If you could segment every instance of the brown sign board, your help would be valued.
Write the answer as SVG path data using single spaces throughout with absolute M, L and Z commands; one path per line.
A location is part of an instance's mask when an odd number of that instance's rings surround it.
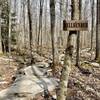
M 66 31 L 87 31 L 88 29 L 88 21 L 80 20 L 74 20 L 68 21 L 64 20 L 63 23 L 63 30 Z

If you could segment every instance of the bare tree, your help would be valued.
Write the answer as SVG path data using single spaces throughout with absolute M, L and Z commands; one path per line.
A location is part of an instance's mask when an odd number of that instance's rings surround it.
M 2 42 L 1 31 L 1 14 L 2 8 L 0 6 L 0 53 L 2 53 Z
M 99 14 L 100 6 L 100 0 L 97 0 L 97 18 L 96 29 L 97 27 L 96 32 L 96 59 L 99 60 L 100 60 L 100 12 Z
M 30 53 L 31 59 L 31 63 L 33 63 L 33 60 L 32 57 L 33 59 L 32 54 L 32 40 L 33 42 L 32 33 L 32 18 L 31 11 L 30 0 L 28 0 L 28 13 L 29 25 L 29 35 L 30 47 Z
M 40 40 L 41 42 L 41 48 L 42 48 L 42 20 L 43 8 L 44 0 L 40 0 L 40 9 L 39 22 L 39 27 L 38 40 L 38 47 L 39 45 Z M 40 34 L 41 36 L 41 41 L 40 38 Z M 37 50 L 38 50 L 38 49 L 37 48 Z M 42 50 L 42 49 L 41 49 L 41 50 Z
M 9 0 L 9 57 L 11 54 L 11 0 Z
M 93 48 L 93 37 L 94 25 L 94 0 L 92 0 L 91 9 L 91 13 L 92 17 L 91 22 L 91 51 Z
M 76 54 L 77 52 L 76 59 L 76 66 L 79 66 L 79 52 L 80 40 L 80 32 L 78 30 L 77 35 L 77 41 L 76 45 L 77 43 L 77 47 Z M 78 5 L 79 9 L 79 19 L 81 19 L 81 0 L 79 0 L 79 7 Z
M 47 0 L 45 0 L 45 32 L 44 32 L 46 36 L 46 45 L 48 45 L 47 42 L 48 44 L 47 40 L 48 42 L 47 35 L 48 37 L 47 33 L 48 35 L 47 30 Z
M 24 46 L 26 49 L 26 33 L 25 26 L 26 28 L 25 22 L 26 18 L 25 20 L 25 0 L 22 1 L 23 11 L 23 26 L 24 38 L 23 36 L 24 40 Z
M 38 12 L 37 8 L 38 4 L 38 1 L 36 1 L 36 8 L 35 13 L 36 11 L 35 16 L 36 20 L 35 21 L 35 32 L 36 34 L 35 43 L 37 47 L 37 52 L 38 50 Z
M 67 87 L 68 83 L 69 75 L 71 71 L 72 63 L 73 48 L 72 40 L 73 34 L 77 34 L 77 32 L 75 31 L 70 31 L 68 37 L 67 42 L 67 46 L 65 50 L 65 55 L 64 64 L 61 75 L 60 81 L 59 90 L 57 98 L 57 100 L 66 100 L 67 96 L 66 98 L 67 94 Z M 75 20 L 79 19 L 79 3 L 78 5 L 79 0 L 71 0 L 71 4 L 72 2 L 71 7 L 72 7 L 71 14 L 71 20 Z
M 62 16 L 63 12 L 62 14 L 63 10 L 63 2 L 65 1 L 61 0 L 60 1 L 60 30 L 58 39 L 59 43 L 58 41 L 59 44 L 57 44 L 61 47 L 63 45 L 62 32 Z
M 55 25 L 55 0 L 50 0 L 50 14 L 51 18 L 50 16 L 51 20 L 51 37 L 52 49 L 53 63 L 52 65 L 53 73 L 55 72 L 55 50 L 54 39 Z

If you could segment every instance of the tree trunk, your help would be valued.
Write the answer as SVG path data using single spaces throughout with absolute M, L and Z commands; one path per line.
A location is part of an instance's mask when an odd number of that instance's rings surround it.
M 58 40 L 58 44 L 60 48 L 63 44 L 62 33 L 62 16 L 63 4 L 63 0 L 60 0 L 60 30 Z
M 37 8 L 38 4 L 38 1 L 36 1 L 36 12 L 35 19 L 36 17 L 35 22 L 35 31 L 36 35 L 35 40 L 35 44 L 38 52 L 38 21 L 37 23 L 38 19 L 38 12 Z
M 64 65 L 62 71 L 60 80 L 59 91 L 57 95 L 58 95 L 57 98 L 57 100 L 66 100 L 67 96 L 66 98 L 67 94 L 67 89 L 68 83 L 69 75 L 71 71 L 72 63 L 73 48 L 74 47 L 72 43 L 72 38 L 73 34 L 77 34 L 77 32 L 75 31 L 70 31 L 68 37 L 67 48 L 66 46 L 65 54 Z M 79 11 L 78 0 L 71 0 L 72 5 L 70 6 L 72 7 L 71 18 L 72 20 L 76 20 L 79 19 Z
M 24 46 L 25 50 L 27 46 L 26 43 L 26 36 L 27 38 L 26 33 L 25 27 L 26 29 L 25 24 L 25 19 L 26 21 L 25 16 L 25 0 L 22 1 L 23 11 L 23 26 L 24 38 L 23 36 L 24 40 Z
M 100 0 L 97 0 L 97 18 L 96 29 L 97 27 L 96 32 L 96 59 L 100 61 L 100 12 L 99 14 L 100 6 Z
M 33 62 L 32 52 L 32 39 L 33 41 L 32 34 L 32 17 L 31 13 L 30 0 L 28 0 L 28 13 L 29 25 L 29 35 L 30 47 L 30 53 L 31 61 L 31 65 L 34 61 Z
M 52 49 L 52 53 L 53 59 L 52 68 L 54 74 L 55 72 L 55 48 L 54 41 L 55 43 L 54 39 L 55 25 L 55 0 L 50 0 L 50 10 L 51 24 L 51 37 Z
M 45 0 L 45 32 L 44 32 L 46 36 L 46 40 L 45 43 L 46 41 L 45 45 L 48 46 L 48 37 L 47 33 L 48 35 L 47 30 L 47 0 Z
M 72 64 L 71 66 L 72 62 L 72 55 L 73 51 L 72 40 L 72 36 L 73 32 L 71 31 L 68 36 L 67 48 L 66 48 L 65 52 L 64 65 L 63 67 L 61 76 L 60 81 L 59 89 L 57 95 L 58 93 L 57 100 L 66 100 L 67 90 L 68 81 L 70 72 L 71 70 L 71 68 Z
M 0 6 L 0 55 L 2 52 L 2 42 L 1 31 L 1 12 L 2 10 Z
M 9 0 L 9 37 L 8 35 L 9 39 L 9 57 L 11 54 L 11 0 Z
M 76 54 L 77 52 L 76 59 L 76 66 L 79 66 L 79 55 L 80 57 L 79 52 L 80 40 L 80 32 L 78 30 L 77 35 L 77 45 Z M 81 0 L 79 0 L 79 7 L 78 5 L 79 9 L 79 19 L 81 19 Z
M 79 66 L 79 55 L 80 57 L 79 52 L 80 38 L 80 32 L 78 30 L 77 35 L 77 43 L 76 56 L 76 66 Z
M 91 11 L 92 18 L 91 21 L 92 22 L 91 25 L 91 51 L 93 48 L 93 37 L 94 25 L 94 0 L 92 0 Z
M 39 42 L 41 42 L 41 47 L 40 48 L 42 48 L 42 18 L 43 8 L 44 0 L 40 0 L 40 9 L 39 22 L 39 28 L 38 39 L 38 45 L 37 52 L 39 52 L 38 48 L 39 49 L 39 47 L 40 43 Z M 40 37 L 41 34 L 41 39 Z M 40 50 L 41 51 L 43 49 Z

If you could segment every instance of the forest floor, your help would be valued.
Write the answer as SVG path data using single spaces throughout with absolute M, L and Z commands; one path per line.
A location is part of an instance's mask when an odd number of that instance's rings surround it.
M 68 100 L 100 100 L 100 67 L 99 63 L 98 63 L 92 59 L 94 59 L 94 51 L 90 52 L 89 49 L 85 49 L 80 52 L 80 66 L 78 67 L 74 66 L 74 64 L 73 63 L 71 74 L 70 72 L 70 76 L 68 84 Z M 16 73 L 19 68 L 19 65 L 23 65 L 23 59 L 22 61 L 23 57 L 22 56 L 18 56 L 17 59 L 21 59 L 20 60 L 22 63 L 19 64 L 19 61 L 16 61 L 16 57 L 12 57 L 9 61 L 9 57 L 2 55 L 4 56 L 0 56 L 0 91 L 8 87 L 12 84 L 13 80 L 12 79 L 13 77 Z M 36 100 L 44 100 L 39 94 L 36 98 Z M 57 72 L 61 70 L 61 67 L 60 70 L 57 66 Z M 75 56 L 74 54 L 73 60 L 75 63 Z M 59 75 L 55 76 L 58 77 L 59 77 Z M 41 58 L 39 57 L 38 57 L 39 59 Z M 9 62 L 10 60 L 10 64 Z
M 18 64 L 12 59 L 9 59 L 9 57 L 5 55 L 1 55 L 0 58 L 0 90 L 7 88 L 9 85 L 10 87 L 10 85 L 12 82 L 12 78 L 15 74 L 16 73 Z

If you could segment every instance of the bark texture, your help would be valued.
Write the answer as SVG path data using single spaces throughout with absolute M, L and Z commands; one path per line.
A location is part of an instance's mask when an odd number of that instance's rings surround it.
M 67 99 L 66 95 L 67 97 L 67 89 L 68 83 L 69 75 L 71 71 L 72 63 L 73 48 L 74 47 L 72 43 L 73 34 L 75 34 L 76 36 L 77 32 L 75 31 L 70 31 L 68 37 L 67 46 L 65 52 L 64 66 L 63 67 L 60 81 L 59 90 L 57 98 L 57 100 L 66 100 Z M 79 18 L 79 3 L 78 2 L 80 1 L 76 0 L 71 0 L 72 5 L 70 6 L 72 7 L 71 18 L 73 20 L 78 20 Z
M 100 6 L 100 0 L 97 0 L 97 20 L 96 29 L 97 27 L 96 32 L 96 59 L 98 59 L 99 61 L 100 57 L 100 12 L 99 14 Z
M 32 39 L 33 41 L 32 34 L 32 20 L 31 11 L 30 4 L 30 0 L 28 0 L 28 13 L 29 25 L 29 35 L 30 47 L 30 51 L 31 63 L 33 62 L 32 59 Z
M 2 53 L 2 43 L 1 32 L 1 6 L 0 8 L 0 53 Z
M 51 39 L 52 49 L 53 63 L 52 65 L 53 73 L 55 72 L 55 48 L 54 50 L 55 46 L 54 44 L 55 40 L 54 38 L 55 26 L 55 0 L 50 0 L 50 10 L 51 24 Z

